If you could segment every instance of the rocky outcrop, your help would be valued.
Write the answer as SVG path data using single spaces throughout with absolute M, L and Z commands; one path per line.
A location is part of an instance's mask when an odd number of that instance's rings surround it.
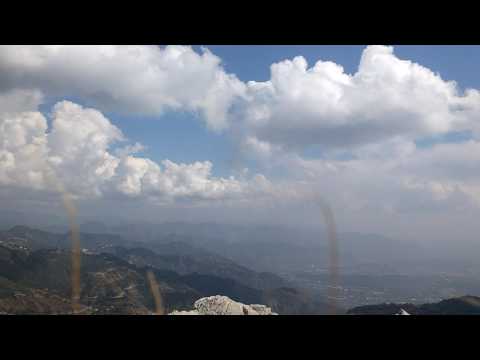
M 218 296 L 205 297 L 198 300 L 194 303 L 194 309 L 190 311 L 174 311 L 168 315 L 277 315 L 276 313 L 272 312 L 270 308 L 264 305 L 254 304 L 248 305 L 237 302 L 225 296 Z

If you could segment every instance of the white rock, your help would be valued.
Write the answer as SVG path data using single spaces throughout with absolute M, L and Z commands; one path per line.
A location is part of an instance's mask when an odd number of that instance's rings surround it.
M 200 315 L 198 311 L 194 310 L 190 310 L 192 311 L 174 311 L 169 314 L 170 315 Z
M 251 304 L 250 307 L 254 310 L 260 315 L 270 315 L 275 313 L 272 313 L 271 308 L 264 305 L 258 304 Z
M 410 315 L 408 312 L 403 309 L 400 309 L 400 311 L 394 315 Z
M 205 297 L 198 300 L 194 303 L 195 310 L 187 311 L 174 311 L 168 315 L 278 315 L 272 312 L 270 308 L 264 305 L 255 304 L 247 305 L 233 300 L 225 296 L 216 295 L 218 296 Z

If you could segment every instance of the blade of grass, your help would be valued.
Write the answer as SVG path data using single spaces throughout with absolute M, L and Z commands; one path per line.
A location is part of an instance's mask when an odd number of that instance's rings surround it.
M 75 315 L 80 312 L 80 300 L 81 290 L 80 275 L 81 257 L 80 240 L 79 227 L 76 218 L 77 213 L 72 199 L 70 195 L 64 191 L 62 191 L 62 200 L 68 215 L 71 235 L 72 243 L 72 270 L 71 274 L 72 292 L 72 310 Z
M 155 310 L 154 314 L 157 315 L 164 315 L 164 308 L 159 286 L 156 280 L 154 273 L 150 270 L 148 270 L 147 273 L 147 278 L 149 282 L 150 288 L 151 291 L 155 302 Z

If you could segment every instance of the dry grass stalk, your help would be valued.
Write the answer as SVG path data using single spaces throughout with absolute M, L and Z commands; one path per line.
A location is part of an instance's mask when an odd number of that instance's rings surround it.
M 164 308 L 159 286 L 156 280 L 154 273 L 150 270 L 148 271 L 147 272 L 147 278 L 149 282 L 151 291 L 154 298 L 155 304 L 155 310 L 154 314 L 157 315 L 164 315 Z

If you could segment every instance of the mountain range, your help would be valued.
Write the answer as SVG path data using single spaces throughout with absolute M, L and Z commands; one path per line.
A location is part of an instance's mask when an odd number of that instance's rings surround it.
M 403 310 L 412 315 L 480 315 L 480 297 L 467 295 L 465 296 L 443 300 L 435 303 L 429 303 L 418 305 L 408 303 L 404 304 L 389 303 L 383 304 L 362 306 L 356 307 L 347 311 L 347 314 L 352 315 L 393 315 L 399 313 Z
M 191 245 L 179 242 L 152 243 L 148 244 L 127 240 L 115 234 L 80 233 L 83 252 L 81 260 L 81 295 L 82 312 L 88 314 L 151 314 L 154 304 L 146 276 L 147 271 L 152 271 L 159 285 L 166 311 L 189 309 L 197 299 L 220 294 L 243 303 L 268 305 L 279 314 L 324 314 L 328 307 L 325 301 L 314 298 L 305 291 L 291 287 L 288 282 L 273 274 L 253 271 L 230 260 Z M 70 235 L 49 232 L 22 226 L 16 226 L 0 234 L 0 313 L 70 313 L 71 273 Z

